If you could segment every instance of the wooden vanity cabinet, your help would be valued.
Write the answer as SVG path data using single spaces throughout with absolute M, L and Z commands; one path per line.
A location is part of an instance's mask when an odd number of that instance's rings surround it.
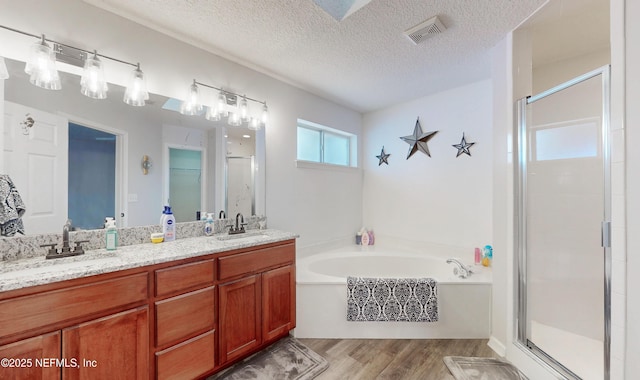
M 161 269 L 155 271 L 155 290 L 156 298 L 154 302 L 155 318 L 155 370 L 157 379 L 188 379 L 196 378 L 215 369 L 215 305 L 216 289 L 214 285 L 215 275 L 215 258 L 207 259 Z
M 85 278 L 42 286 L 40 291 L 18 291 L 22 295 L 13 297 L 1 294 L 8 297 L 0 302 L 0 344 L 11 337 L 33 336 L 0 346 L 0 358 L 18 359 L 19 364 L 29 368 L 0 368 L 0 379 L 72 379 L 101 378 L 148 379 L 149 369 L 148 285 L 147 272 L 117 277 L 113 274 L 98 277 L 99 279 Z
M 53 380 L 108 378 L 113 379 L 191 379 L 204 378 L 261 349 L 285 335 L 295 327 L 295 240 L 289 240 L 167 263 L 115 272 L 0 293 L 0 358 L 13 358 L 15 364 L 25 364 L 22 368 L 0 366 L 0 379 Z
M 219 258 L 219 277 L 221 281 L 230 280 L 219 285 L 219 336 L 220 364 L 224 364 L 249 354 L 258 348 L 286 335 L 295 327 L 295 247 L 294 242 L 260 249 Z

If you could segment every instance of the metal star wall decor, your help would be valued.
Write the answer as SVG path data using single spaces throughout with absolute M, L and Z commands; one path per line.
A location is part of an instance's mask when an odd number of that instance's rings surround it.
M 411 146 L 410 147 L 407 157 L 407 161 L 416 151 L 420 151 L 431 158 L 427 143 L 438 131 L 434 131 L 423 133 L 420 123 L 418 118 L 415 125 L 413 134 L 408 136 L 400 137 L 400 138 Z
M 471 154 L 469 148 L 475 144 L 475 142 L 467 143 L 464 134 L 464 132 L 460 144 L 455 144 L 451 146 L 455 147 L 458 151 L 456 157 L 456 158 L 463 154 L 463 153 L 469 155 L 467 156 L 471 156 Z
M 384 147 L 383 145 L 380 155 L 375 156 L 379 159 L 379 166 L 383 164 L 381 163 L 384 163 L 388 165 L 388 157 L 391 155 L 386 153 L 385 154 Z

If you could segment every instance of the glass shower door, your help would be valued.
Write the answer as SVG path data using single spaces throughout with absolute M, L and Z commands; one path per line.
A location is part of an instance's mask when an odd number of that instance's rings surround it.
M 609 201 L 608 158 L 608 68 L 591 73 L 534 97 L 520 100 L 519 159 L 519 254 L 519 341 L 542 359 L 567 376 L 585 379 L 603 379 L 608 371 L 608 307 L 607 244 L 602 240 L 608 240 Z

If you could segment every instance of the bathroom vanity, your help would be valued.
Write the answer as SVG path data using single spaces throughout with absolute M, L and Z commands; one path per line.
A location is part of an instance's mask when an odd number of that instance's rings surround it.
M 0 275 L 0 356 L 5 359 L 0 367 L 0 378 L 35 379 L 137 378 L 142 379 L 199 378 L 213 373 L 261 349 L 287 334 L 295 325 L 295 235 L 271 230 L 259 236 L 224 240 L 208 237 L 189 238 L 161 244 L 145 244 L 123 247 L 109 257 L 104 249 L 89 253 L 88 257 L 50 260 L 67 262 L 48 263 L 38 259 L 10 262 Z

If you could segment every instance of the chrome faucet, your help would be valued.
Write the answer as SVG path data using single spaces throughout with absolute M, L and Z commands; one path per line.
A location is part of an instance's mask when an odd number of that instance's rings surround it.
M 75 247 L 71 247 L 70 244 L 69 233 L 72 228 L 72 222 L 69 218 L 65 223 L 63 227 L 62 238 L 62 246 L 59 250 L 56 248 L 57 244 L 45 244 L 40 247 L 50 247 L 47 251 L 46 259 L 50 259 L 66 257 L 80 255 L 84 254 L 84 250 L 81 244 L 90 242 L 88 240 L 76 241 L 75 243 Z
M 245 221 L 244 223 L 244 218 L 242 214 L 241 213 L 237 213 L 236 218 L 236 222 L 235 227 L 236 231 L 240 230 L 244 231 L 244 225 L 246 225 Z M 241 220 L 241 222 L 238 221 Z
M 246 232 L 244 226 L 247 224 L 244 222 L 244 218 L 241 213 L 237 213 L 236 218 L 235 227 L 232 223 L 226 226 L 231 229 L 229 229 L 229 234 L 238 234 Z
M 70 252 L 69 237 L 69 231 L 71 227 L 72 222 L 71 219 L 67 219 L 67 220 L 63 227 L 62 238 L 62 244 L 63 242 L 62 249 L 62 253 Z
M 455 275 L 456 275 L 460 278 L 467 278 L 472 272 L 472 270 L 457 259 L 455 258 L 451 258 L 446 260 L 448 264 L 452 263 L 456 265 L 453 270 L 454 274 Z

